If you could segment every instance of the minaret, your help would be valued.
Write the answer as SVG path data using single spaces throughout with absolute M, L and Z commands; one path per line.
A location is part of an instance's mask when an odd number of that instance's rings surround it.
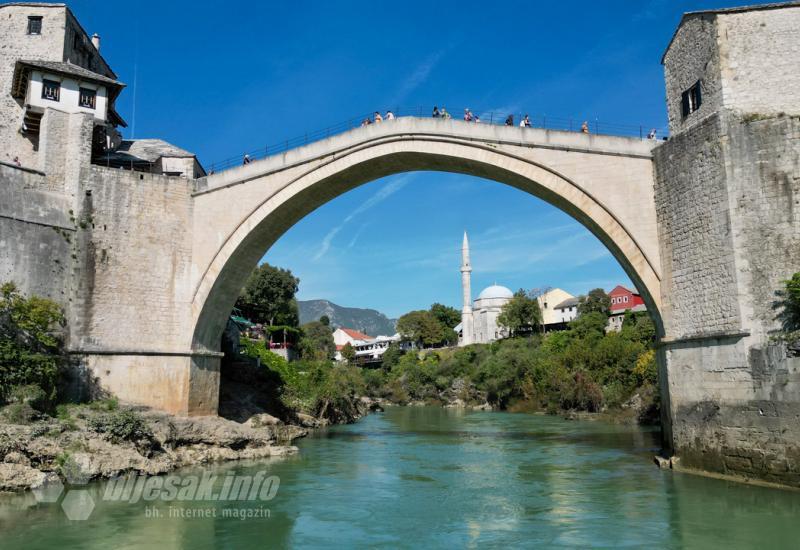
M 474 339 L 473 330 L 473 316 L 471 294 L 471 272 L 472 270 L 470 262 L 468 237 L 465 230 L 464 234 L 462 248 L 462 265 L 460 270 L 462 275 L 463 307 L 462 310 L 462 338 L 460 342 L 461 346 L 472 344 Z

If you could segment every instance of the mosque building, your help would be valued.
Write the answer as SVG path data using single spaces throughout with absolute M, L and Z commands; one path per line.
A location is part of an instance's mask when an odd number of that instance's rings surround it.
M 459 335 L 459 347 L 477 343 L 488 343 L 508 336 L 506 329 L 498 326 L 497 319 L 501 311 L 502 306 L 512 299 L 513 295 L 512 291 L 505 287 L 495 284 L 484 289 L 473 303 L 471 297 L 471 269 L 468 237 L 465 231 L 462 246 L 462 264 L 461 268 L 463 297 L 462 322 L 454 328 Z

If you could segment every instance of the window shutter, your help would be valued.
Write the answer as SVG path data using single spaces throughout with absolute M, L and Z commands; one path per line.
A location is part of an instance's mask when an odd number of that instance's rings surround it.
M 702 102 L 701 94 L 701 90 L 702 86 L 700 81 L 698 81 L 695 86 L 696 102 L 695 106 L 695 110 L 699 109 L 700 106 Z
M 681 105 L 682 115 L 684 118 L 688 116 L 690 107 L 689 102 L 689 95 L 688 91 L 683 93 L 681 99 Z

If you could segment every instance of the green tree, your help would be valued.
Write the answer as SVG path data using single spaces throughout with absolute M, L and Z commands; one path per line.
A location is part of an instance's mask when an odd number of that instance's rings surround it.
M 508 329 L 512 337 L 521 333 L 528 333 L 541 323 L 542 317 L 541 311 L 537 298 L 531 293 L 527 292 L 523 289 L 519 289 L 514 295 L 512 299 L 502 306 L 501 311 L 497 319 L 498 325 Z
M 330 318 L 326 315 L 322 315 L 319 320 L 322 324 L 326 326 L 330 326 Z
M 265 263 L 255 269 L 248 279 L 237 301 L 237 306 L 250 316 L 253 321 L 269 325 L 280 325 L 297 326 L 299 322 L 298 308 L 295 295 L 299 288 L 299 279 L 292 274 L 290 270 L 275 267 Z
M 313 321 L 300 327 L 302 331 L 302 335 L 300 339 L 300 353 L 303 358 L 309 360 L 323 361 L 332 359 L 335 353 L 336 348 L 330 328 L 319 321 Z
M 610 298 L 602 288 L 597 288 L 592 290 L 586 295 L 579 297 L 578 310 L 579 315 L 581 315 L 592 312 L 598 312 L 608 317 L 610 314 L 610 310 L 611 302 Z
M 408 313 L 400 317 L 397 323 L 397 329 L 403 338 L 424 347 L 429 347 L 441 344 L 452 338 L 451 334 L 453 331 L 444 325 L 429 311 L 421 310 L 417 310 Z
M 780 299 L 775 305 L 775 309 L 781 309 L 778 315 L 778 319 L 782 322 L 783 329 L 788 332 L 800 330 L 800 272 L 793 274 L 791 279 L 784 281 L 784 288 L 776 293 Z
M 5 401 L 15 386 L 35 385 L 44 390 L 46 399 L 51 402 L 56 398 L 58 377 L 64 362 L 64 357 L 60 333 L 65 321 L 60 306 L 51 300 L 35 296 L 25 297 L 18 290 L 14 283 L 9 282 L 0 286 L 0 402 Z
M 431 304 L 430 310 L 431 314 L 441 323 L 446 327 L 451 329 L 456 326 L 461 322 L 461 313 L 455 308 L 438 303 Z
M 356 356 L 356 352 L 354 348 L 350 342 L 345 343 L 340 352 L 343 358 L 348 364 L 352 364 Z
M 575 336 L 582 339 L 590 338 L 599 338 L 604 336 L 606 327 L 609 319 L 602 312 L 596 311 L 591 311 L 577 317 L 577 318 L 570 322 L 570 332 Z

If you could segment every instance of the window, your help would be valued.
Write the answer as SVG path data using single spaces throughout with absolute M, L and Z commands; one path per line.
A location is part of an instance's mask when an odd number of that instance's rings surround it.
M 42 27 L 42 16 L 29 16 L 28 19 L 27 34 L 32 35 L 40 35 Z
M 60 100 L 60 83 L 52 80 L 43 79 L 42 84 L 42 98 L 49 100 L 56 101 L 56 102 Z
M 683 118 L 685 118 L 692 113 L 698 110 L 702 102 L 701 86 L 701 82 L 697 81 L 696 83 L 682 94 L 681 102 L 682 114 Z
M 629 296 L 628 298 L 628 296 L 624 296 L 623 299 L 623 300 L 626 304 L 628 301 Z
M 95 109 L 96 97 L 96 90 L 80 87 L 79 92 L 79 106 L 92 109 Z

